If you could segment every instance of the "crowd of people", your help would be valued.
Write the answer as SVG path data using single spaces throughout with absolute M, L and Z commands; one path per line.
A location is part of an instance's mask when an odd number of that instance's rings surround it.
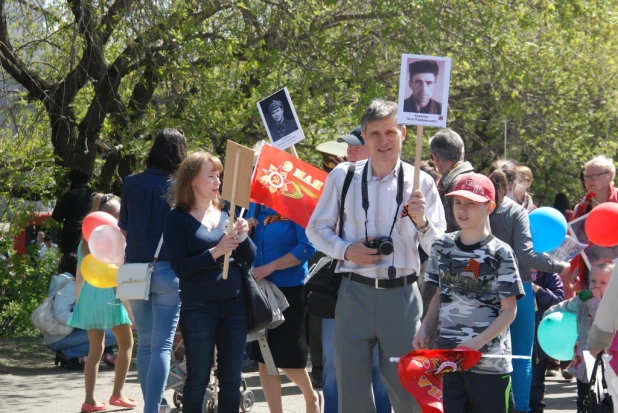
M 94 392 L 100 358 L 116 366 L 114 388 L 108 403 L 133 409 L 137 403 L 123 391 L 133 345 L 132 327 L 138 331 L 137 368 L 146 413 L 170 411 L 164 396 L 175 332 L 179 326 L 184 343 L 187 371 L 182 395 L 184 413 L 202 412 L 216 345 L 219 383 L 218 412 L 237 413 L 248 330 L 248 313 L 243 276 L 250 268 L 257 280 L 277 289 L 286 305 L 281 325 L 267 331 L 267 341 L 276 366 L 301 389 L 308 413 L 421 412 L 418 402 L 400 383 L 397 364 L 389 359 L 417 349 L 469 347 L 496 358 L 484 358 L 471 369 L 443 375 L 444 412 L 543 412 L 544 381 L 553 364 L 534 338 L 543 313 L 570 311 L 578 314 L 577 357 L 563 369 L 577 377 L 578 411 L 582 411 L 590 373 L 582 367 L 581 352 L 589 349 L 594 356 L 611 345 L 618 324 L 615 299 L 599 301 L 604 296 L 617 297 L 616 281 L 612 282 L 613 262 L 593 262 L 590 270 L 580 255 L 571 262 L 560 262 L 534 251 L 528 214 L 536 208 L 530 191 L 534 176 L 529 168 L 506 158 L 495 161 L 484 176 L 465 158 L 464 141 L 453 129 L 440 130 L 430 141 L 431 159 L 422 163 L 418 187 L 414 187 L 414 167 L 400 158 L 407 129 L 397 123 L 397 103 L 376 99 L 364 110 L 359 127 L 338 140 L 347 146 L 347 158 L 333 156 L 325 165 L 329 170 L 323 193 L 305 229 L 267 206 L 252 204 L 244 217 L 237 217 L 220 198 L 222 161 L 211 153 L 200 151 L 187 155 L 185 134 L 178 129 L 165 129 L 156 136 L 146 162 L 146 171 L 126 177 L 121 197 L 91 192 L 79 175 L 59 204 L 63 210 L 75 206 L 74 214 L 53 213 L 64 222 L 61 273 L 53 279 L 49 294 L 61 298 L 67 324 L 75 328 L 67 337 L 45 337 L 46 345 L 57 352 L 56 361 L 68 365 L 83 357 L 86 393 L 82 413 L 108 409 Z M 149 263 L 156 259 L 148 300 L 117 301 L 113 289 L 94 288 L 81 278 L 79 263 L 88 252 L 88 243 L 79 236 L 79 220 L 71 217 L 90 211 L 106 211 L 115 217 L 126 238 L 126 263 Z M 310 271 L 309 262 L 320 253 L 338 261 L 336 271 L 342 274 L 334 319 L 310 320 L 301 298 L 302 288 Z M 605 202 L 618 202 L 613 161 L 601 154 L 585 164 L 581 180 L 588 194 L 572 209 L 563 193 L 556 196 L 555 206 L 571 221 Z M 283 413 L 280 376 L 269 374 L 257 343 L 247 356 L 258 363 L 261 385 L 271 413 Z M 306 366 L 309 352 L 322 355 L 312 362 L 322 377 L 310 376 Z M 356 165 L 342 206 L 342 191 L 351 163 Z M 574 294 L 587 289 L 598 299 L 586 304 Z M 232 254 L 226 279 L 223 275 L 224 255 Z M 109 348 L 116 343 L 119 349 L 115 360 Z

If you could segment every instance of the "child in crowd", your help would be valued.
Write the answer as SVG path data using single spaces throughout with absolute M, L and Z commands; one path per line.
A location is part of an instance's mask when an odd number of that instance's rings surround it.
M 567 311 L 576 314 L 577 318 L 577 341 L 575 347 L 575 355 L 569 367 L 569 371 L 577 378 L 577 393 L 578 391 L 577 404 L 578 412 L 585 412 L 583 402 L 590 389 L 589 379 L 591 372 L 587 371 L 582 352 L 589 349 L 587 344 L 588 334 L 592 326 L 597 309 L 602 298 L 615 265 L 612 261 L 604 260 L 593 264 L 590 273 L 590 277 L 589 290 L 583 290 L 577 296 L 553 306 L 545 312 L 545 316 L 557 311 Z
M 96 379 L 98 374 L 99 362 L 104 350 L 105 330 L 111 329 L 116 338 L 119 349 L 115 369 L 114 387 L 109 404 L 126 408 L 135 408 L 137 404 L 134 400 L 127 397 L 124 392 L 124 386 L 130 365 L 133 345 L 132 325 L 130 309 L 126 303 L 116 299 L 114 288 L 96 288 L 83 279 L 80 268 L 82 260 L 90 253 L 86 240 L 82 239 L 78 247 L 77 256 L 78 262 L 75 286 L 76 304 L 74 312 L 67 324 L 72 327 L 87 330 L 90 345 L 90 349 L 84 366 L 85 388 L 86 397 L 81 409 L 81 413 L 87 413 L 107 410 L 107 403 L 98 403 L 95 394 Z M 120 198 L 110 194 L 105 195 L 97 193 L 93 195 L 91 212 L 98 211 L 106 212 L 118 219 L 120 211 Z
M 535 294 L 537 306 L 535 317 L 535 331 L 538 331 L 538 327 L 546 310 L 564 300 L 564 287 L 560 275 L 556 273 L 538 272 L 533 272 L 533 279 L 532 288 Z M 548 365 L 549 359 L 548 355 L 539 347 L 538 338 L 535 333 L 535 343 L 533 351 L 532 381 L 530 399 L 530 413 L 543 413 L 545 406 L 543 400 L 545 392 L 545 377 Z
M 428 349 L 431 326 L 440 318 L 439 347 L 445 349 L 463 346 L 477 350 L 486 355 L 502 356 L 495 358 L 482 358 L 471 370 L 445 374 L 443 381 L 443 397 L 444 411 L 451 413 L 510 413 L 514 407 L 510 388 L 512 364 L 509 326 L 516 316 L 516 300 L 524 296 L 524 290 L 518 272 L 515 256 L 510 246 L 491 235 L 487 225 L 489 215 L 496 207 L 494 186 L 490 179 L 480 174 L 472 173 L 461 176 L 453 191 L 446 196 L 454 196 L 453 212 L 461 231 L 438 236 L 433 245 L 425 276 L 425 282 L 437 284 L 439 289 L 431 300 L 427 313 L 412 345 L 417 349 Z

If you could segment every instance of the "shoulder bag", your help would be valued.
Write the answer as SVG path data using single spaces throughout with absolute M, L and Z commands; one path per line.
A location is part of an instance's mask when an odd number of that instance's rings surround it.
M 65 336 L 69 334 L 73 331 L 73 327 L 67 325 L 58 321 L 54 316 L 54 308 L 55 294 L 46 298 L 32 313 L 30 318 L 33 325 L 42 332 L 52 335 L 61 335 Z M 62 283 L 56 291 L 56 293 L 61 290 L 65 285 L 74 280 L 69 279 Z
M 593 368 L 590 380 L 590 388 L 589 392 L 585 397 L 583 402 L 584 408 L 584 412 L 591 413 L 610 413 L 614 412 L 613 401 L 608 389 L 605 379 L 605 366 L 602 358 L 603 352 L 599 352 Z M 602 373 L 601 376 L 601 386 L 596 386 L 597 372 L 600 365 Z M 603 394 L 597 394 L 597 390 Z
M 338 294 L 338 290 L 341 284 L 342 274 L 335 272 L 338 260 L 326 257 L 318 261 L 312 268 L 306 282 L 303 287 L 302 296 L 302 300 L 309 313 L 322 318 L 335 318 L 335 308 Z M 343 236 L 343 230 L 345 202 L 346 196 L 354 175 L 356 164 L 351 162 L 343 185 L 339 210 L 339 229 L 338 234 L 341 239 Z
M 162 235 L 155 253 L 152 263 L 126 263 L 121 266 L 118 271 L 117 280 L 118 284 L 116 292 L 116 298 L 122 300 L 148 300 L 150 290 L 151 276 L 154 271 L 154 267 L 161 249 L 163 242 L 163 235 Z

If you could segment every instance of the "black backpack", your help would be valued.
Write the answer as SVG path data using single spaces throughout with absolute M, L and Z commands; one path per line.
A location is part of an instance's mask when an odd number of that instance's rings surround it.
M 335 308 L 339 289 L 342 277 L 342 273 L 335 273 L 338 260 L 324 256 L 312 267 L 307 280 L 303 287 L 302 294 L 302 303 L 306 306 L 309 313 L 318 317 L 331 319 L 335 317 Z M 339 229 L 338 234 L 341 239 L 343 235 L 343 226 L 345 203 L 345 199 L 355 171 L 356 163 L 350 163 L 345 179 L 342 190 L 339 212 Z

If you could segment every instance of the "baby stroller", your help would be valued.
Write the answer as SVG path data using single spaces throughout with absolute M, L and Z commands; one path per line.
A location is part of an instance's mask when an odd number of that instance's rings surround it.
M 177 329 L 172 354 L 172 363 L 168 378 L 166 390 L 173 389 L 173 403 L 179 409 L 182 405 L 182 391 L 186 376 L 186 363 L 184 355 L 184 347 L 181 334 Z M 204 408 L 204 413 L 217 413 L 218 382 L 217 379 L 216 348 L 215 350 L 214 364 L 211 369 L 210 379 L 206 389 Z M 278 374 L 271 354 L 267 344 L 264 332 L 258 332 L 247 337 L 247 342 L 256 341 L 260 341 L 260 347 L 270 374 Z M 245 378 L 241 376 L 241 399 L 239 408 L 241 412 L 246 413 L 250 412 L 255 402 L 255 394 L 249 389 Z

